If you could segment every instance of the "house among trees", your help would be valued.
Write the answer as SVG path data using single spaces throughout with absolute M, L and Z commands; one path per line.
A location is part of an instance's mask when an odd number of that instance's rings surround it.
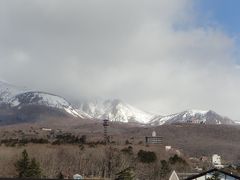
M 224 167 L 221 162 L 221 156 L 217 155 L 219 154 L 214 154 L 212 157 L 212 164 L 215 168 L 219 168 L 220 169 Z
M 173 171 L 169 179 L 170 180 L 179 180 L 179 178 L 176 172 L 177 171 Z
M 46 128 L 44 127 L 40 129 L 43 131 L 52 131 L 52 129 L 50 128 Z
M 240 178 L 240 177 L 232 174 L 215 168 L 205 172 L 185 178 L 185 180 L 239 180 Z M 180 177 L 179 179 L 181 179 Z
M 146 136 L 145 139 L 146 144 L 162 144 L 163 142 L 163 137 L 159 136 L 157 136 L 155 131 L 153 131 L 152 134 L 152 136 Z

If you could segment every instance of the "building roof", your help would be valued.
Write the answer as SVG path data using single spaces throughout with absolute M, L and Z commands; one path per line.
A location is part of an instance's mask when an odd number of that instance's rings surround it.
M 179 180 L 179 178 L 176 172 L 174 171 L 176 170 L 174 170 L 171 175 L 169 179 L 170 180 Z
M 240 179 L 240 177 L 224 171 L 214 168 L 215 169 L 208 170 L 210 171 L 203 172 L 199 174 L 191 176 L 185 179 L 186 180 L 192 180 L 206 175 L 210 173 L 217 172 L 221 173 L 236 179 Z

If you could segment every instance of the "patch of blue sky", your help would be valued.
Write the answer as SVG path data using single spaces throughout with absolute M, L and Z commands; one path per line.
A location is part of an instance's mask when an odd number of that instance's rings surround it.
M 222 31 L 235 40 L 236 46 L 235 55 L 237 64 L 240 64 L 240 11 L 240 0 L 195 0 L 196 3 L 194 8 L 198 14 L 198 18 L 199 22 L 203 27 L 208 25 L 212 27 L 220 28 Z
M 240 34 L 240 1 L 238 0 L 197 0 L 197 5 L 196 7 L 199 12 L 204 16 L 209 18 L 217 24 L 225 31 L 232 35 L 236 34 Z

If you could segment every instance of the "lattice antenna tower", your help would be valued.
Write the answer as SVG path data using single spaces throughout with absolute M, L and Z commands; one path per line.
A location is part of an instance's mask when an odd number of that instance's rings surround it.
M 109 120 L 108 119 L 104 119 L 103 121 L 104 133 L 104 139 L 105 143 L 108 143 L 109 142 L 108 133 Z

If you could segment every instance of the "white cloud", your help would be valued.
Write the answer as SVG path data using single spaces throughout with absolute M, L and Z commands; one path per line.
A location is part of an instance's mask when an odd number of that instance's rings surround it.
M 15 50 L 17 51 L 12 52 L 12 60 L 13 62 L 11 63 L 17 63 L 21 65 L 21 64 L 23 65 L 28 62 L 30 61 L 30 57 L 24 52 L 17 50 L 19 51 Z
M 110 1 L 105 0 L 97 1 L 33 1 L 0 1 L 0 40 L 0 77 L 17 84 L 24 85 L 64 95 L 70 98 L 76 98 L 97 96 L 104 97 L 117 97 L 149 111 L 165 114 L 171 113 L 191 108 L 212 109 L 236 119 L 240 119 L 240 114 L 237 108 L 240 104 L 239 86 L 239 71 L 236 67 L 235 39 L 226 34 L 217 27 L 209 26 L 198 22 L 199 12 L 195 12 L 193 1 L 186 0 L 140 1 Z M 18 57 L 18 62 L 24 66 L 14 65 L 10 57 Z M 18 55 L 14 54 L 15 49 L 20 49 Z

